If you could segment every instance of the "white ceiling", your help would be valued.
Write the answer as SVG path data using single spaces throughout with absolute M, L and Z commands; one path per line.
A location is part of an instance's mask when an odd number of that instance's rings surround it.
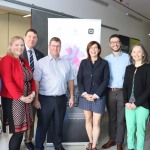
M 105 2 L 106 2 L 110 5 L 114 5 L 112 6 L 119 8 L 117 9 L 121 9 L 125 11 L 125 13 L 129 13 L 147 22 L 150 22 L 150 0 L 94 0 L 98 2 L 102 1 Z M 17 12 L 11 9 L 1 8 L 0 9 L 0 15 L 3 14 L 9 13 L 13 13 L 21 15 L 25 15 L 27 13 L 21 12 Z
M 104 1 L 111 5 L 115 5 L 114 6 L 124 10 L 126 13 L 130 13 L 135 16 L 141 19 L 147 21 L 145 22 L 150 22 L 150 0 L 102 0 Z

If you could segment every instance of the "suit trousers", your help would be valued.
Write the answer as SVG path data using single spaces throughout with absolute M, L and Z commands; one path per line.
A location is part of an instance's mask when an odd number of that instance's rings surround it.
M 123 92 L 122 90 L 110 91 L 112 90 L 107 90 L 107 97 L 106 102 L 109 118 L 108 129 L 109 127 L 109 136 L 110 140 L 116 141 L 117 144 L 122 144 L 124 140 L 125 128 L 125 107 L 123 99 Z
M 132 110 L 126 108 L 125 111 L 126 117 L 127 133 L 127 137 L 128 149 L 144 150 L 145 133 L 146 131 L 146 124 L 149 114 L 150 110 L 143 107 L 139 106 L 141 107 L 137 107 L 136 109 Z M 136 131 L 137 142 L 137 146 L 135 149 L 135 133 Z
M 54 130 L 53 141 L 54 147 L 61 147 L 62 139 L 63 122 L 64 118 L 65 117 L 67 100 L 66 95 L 58 96 L 49 96 L 39 95 L 39 100 L 41 104 L 41 109 L 38 109 L 37 111 L 37 115 L 38 119 L 36 132 L 35 141 L 35 149 L 38 150 L 43 150 L 44 148 L 44 146 L 43 146 L 46 136 L 46 134 L 51 123 L 53 120 L 53 132 Z

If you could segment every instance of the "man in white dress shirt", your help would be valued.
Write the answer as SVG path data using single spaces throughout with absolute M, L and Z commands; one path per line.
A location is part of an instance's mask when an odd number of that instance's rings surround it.
M 35 149 L 38 150 L 43 150 L 44 148 L 43 144 L 45 140 L 46 134 L 48 130 L 48 127 L 53 119 L 54 129 L 53 128 L 54 133 L 53 144 L 55 148 L 55 150 L 65 150 L 62 145 L 62 136 L 63 122 L 66 111 L 67 97 L 66 99 L 67 86 L 70 92 L 69 107 L 72 107 L 74 104 L 74 78 L 72 68 L 69 62 L 66 60 L 60 57 L 61 44 L 61 40 L 56 37 L 54 37 L 50 40 L 49 45 L 49 50 L 50 54 L 47 56 L 39 60 L 35 66 L 34 77 L 36 84 L 36 97 L 34 102 L 34 106 L 38 109 L 37 112 L 38 120 L 36 132 L 35 143 Z

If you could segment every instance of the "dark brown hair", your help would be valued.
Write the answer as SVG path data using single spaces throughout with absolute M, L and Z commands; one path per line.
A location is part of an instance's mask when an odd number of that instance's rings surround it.
M 36 30 L 34 29 L 29 29 L 25 32 L 25 36 L 29 33 L 27 32 L 32 32 L 37 35 L 38 38 L 38 34 Z
M 110 36 L 109 41 L 109 43 L 111 39 L 114 38 L 118 38 L 121 43 L 120 35 L 116 34 L 114 34 Z
M 61 45 L 61 41 L 58 37 L 55 37 L 51 38 L 51 39 L 49 43 L 49 45 L 50 45 L 52 41 L 59 42 Z
M 87 57 L 90 61 L 91 59 L 91 57 L 89 53 L 89 50 L 91 47 L 92 46 L 95 44 L 96 44 L 99 50 L 100 50 L 98 54 L 97 55 L 98 58 L 100 58 L 101 50 L 101 45 L 96 41 L 92 41 L 88 43 L 87 47 L 86 51 L 87 49 L 87 53 L 88 57 Z

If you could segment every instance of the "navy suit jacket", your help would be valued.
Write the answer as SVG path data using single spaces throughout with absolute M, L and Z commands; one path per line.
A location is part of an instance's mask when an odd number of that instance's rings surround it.
M 92 64 L 90 60 L 86 59 L 82 60 L 80 65 L 77 77 L 77 81 L 79 92 L 82 95 L 83 92 L 87 92 L 89 94 L 94 94 L 94 93 L 100 97 L 104 96 L 106 91 L 107 86 L 109 82 L 110 75 L 109 74 L 109 69 L 108 62 L 105 60 L 101 58 L 99 59 L 98 59 L 94 65 L 94 67 L 92 67 Z
M 37 60 L 38 60 L 44 57 L 44 54 L 38 50 L 36 49 L 34 49 Z M 28 51 L 24 50 L 23 55 L 26 60 L 28 60 L 28 62 L 29 62 L 27 54 L 27 52 Z

